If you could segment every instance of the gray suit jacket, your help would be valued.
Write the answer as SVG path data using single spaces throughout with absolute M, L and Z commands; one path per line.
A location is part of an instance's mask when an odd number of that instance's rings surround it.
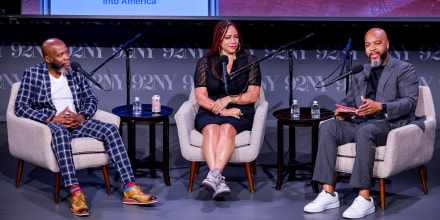
M 415 120 L 415 111 L 418 100 L 418 79 L 414 67 L 409 63 L 395 59 L 390 56 L 380 78 L 377 89 L 376 97 L 375 101 L 383 103 L 387 105 L 387 113 L 388 117 L 384 120 L 388 120 L 393 128 L 399 127 L 407 124 Z M 370 76 L 371 70 L 370 64 L 364 64 L 364 69 L 361 73 L 353 75 L 350 84 L 349 90 L 345 98 L 341 102 L 342 105 L 358 108 L 363 104 L 361 97 L 366 95 L 367 83 Z M 383 112 L 377 112 L 376 114 L 383 114 Z

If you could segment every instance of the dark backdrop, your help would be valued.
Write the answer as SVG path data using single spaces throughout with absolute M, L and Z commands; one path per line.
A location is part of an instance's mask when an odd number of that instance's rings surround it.
M 0 103 L 0 121 L 5 120 L 5 112 L 11 84 L 20 80 L 24 69 L 42 61 L 40 45 L 46 39 L 52 37 L 60 38 L 68 45 L 72 61 L 79 62 L 89 72 L 93 70 L 119 49 L 120 45 L 128 41 L 141 32 L 142 36 L 134 42 L 130 57 L 131 74 L 132 78 L 131 100 L 138 95 L 144 103 L 151 103 L 151 96 L 157 94 L 162 97 L 162 103 L 177 110 L 181 103 L 187 99 L 192 83 L 195 66 L 198 59 L 209 51 L 212 41 L 212 31 L 219 18 L 172 18 L 118 17 L 52 17 L 30 16 L 2 16 L 0 20 Z M 391 55 L 411 63 L 415 66 L 420 80 L 420 85 L 430 86 L 434 96 L 435 105 L 440 102 L 438 98 L 440 79 L 438 72 L 440 68 L 440 43 L 438 31 L 440 23 L 435 20 L 427 19 L 409 21 L 396 19 L 352 20 L 334 18 L 330 20 L 315 18 L 297 20 L 279 19 L 266 20 L 232 17 L 239 26 L 245 41 L 247 52 L 261 58 L 271 53 L 280 46 L 299 39 L 313 32 L 312 37 L 298 43 L 293 54 L 293 98 L 298 99 L 301 106 L 310 106 L 313 100 L 318 100 L 322 107 L 334 110 L 334 105 L 345 95 L 345 85 L 344 80 L 325 88 L 316 89 L 314 85 L 334 70 L 339 74 L 341 70 L 338 66 L 344 59 L 346 45 L 350 37 L 353 51 L 353 65 L 366 63 L 363 38 L 366 31 L 373 27 L 381 27 L 387 31 L 391 46 Z M 268 126 L 276 126 L 272 113 L 276 109 L 289 107 L 289 76 L 288 55 L 285 50 L 276 56 L 261 63 L 263 87 L 269 102 Z M 126 103 L 125 70 L 126 59 L 121 52 L 96 72 L 93 78 L 112 91 L 106 92 L 95 87 L 95 91 L 100 100 L 99 107 L 110 112 L 112 108 Z

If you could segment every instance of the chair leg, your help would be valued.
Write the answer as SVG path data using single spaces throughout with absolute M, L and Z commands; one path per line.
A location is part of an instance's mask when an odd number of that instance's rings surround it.
M 198 175 L 199 174 L 200 164 L 200 162 L 196 162 L 196 167 L 195 171 Z
M 200 162 L 196 162 L 192 161 L 191 164 L 190 177 L 189 181 L 188 192 L 192 192 L 192 188 L 194 180 L 194 176 L 199 163 Z
M 256 165 L 256 161 L 255 159 L 252 163 L 253 170 L 253 174 L 256 175 L 257 175 Z
M 254 192 L 254 189 L 252 175 L 251 170 L 251 166 L 250 162 L 246 162 L 245 164 L 246 168 L 246 170 L 248 178 L 249 183 L 250 191 L 253 195 Z
M 422 165 L 423 166 L 419 166 L 419 171 L 423 187 L 424 194 L 428 194 L 427 186 L 426 181 L 426 176 L 424 166 Z
M 111 190 L 110 186 L 109 179 L 108 171 L 106 165 L 103 165 L 102 168 L 105 181 L 107 189 L 108 195 L 111 196 Z
M 19 188 L 20 183 L 22 174 L 22 172 L 24 161 L 19 159 L 18 162 L 17 174 L 16 179 L 16 188 Z
M 334 176 L 334 180 L 333 187 L 335 190 L 336 186 L 337 180 L 339 173 L 340 172 L 335 172 Z
M 381 209 L 384 210 L 385 210 L 385 179 L 381 178 L 379 179 L 380 185 L 380 189 L 381 205 Z
M 59 204 L 59 198 L 60 182 L 60 172 L 57 172 L 55 175 L 55 203 L 58 204 Z

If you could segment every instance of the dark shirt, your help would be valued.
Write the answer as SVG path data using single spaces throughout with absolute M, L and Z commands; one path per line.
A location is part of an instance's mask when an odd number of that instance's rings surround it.
M 365 98 L 367 99 L 376 100 L 376 96 L 377 88 L 380 78 L 384 69 L 384 66 L 378 66 L 380 67 L 372 68 L 371 70 L 370 77 L 369 77 L 366 91 L 366 95 Z M 377 114 L 369 114 L 365 116 L 364 120 L 376 119 L 380 119 L 384 118 L 383 112 L 377 112 Z
M 378 84 L 382 73 L 384 69 L 384 66 L 378 66 L 380 67 L 372 68 L 371 71 L 370 76 L 368 81 L 365 98 L 370 99 L 375 101 L 376 99 L 376 93 Z

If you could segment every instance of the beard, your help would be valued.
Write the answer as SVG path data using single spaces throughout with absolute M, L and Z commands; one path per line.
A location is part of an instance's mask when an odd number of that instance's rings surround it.
M 53 69 L 58 72 L 62 74 L 65 74 L 69 72 L 70 71 L 70 67 L 67 67 L 67 68 L 63 65 L 65 64 L 58 65 L 55 63 L 53 59 L 51 59 L 51 63 L 50 64 Z
M 383 53 L 379 55 L 379 60 L 375 62 L 371 61 L 370 55 L 369 58 L 370 58 L 369 62 L 371 66 L 371 67 L 375 68 L 381 66 L 387 57 L 388 55 L 388 49 L 385 49 Z

